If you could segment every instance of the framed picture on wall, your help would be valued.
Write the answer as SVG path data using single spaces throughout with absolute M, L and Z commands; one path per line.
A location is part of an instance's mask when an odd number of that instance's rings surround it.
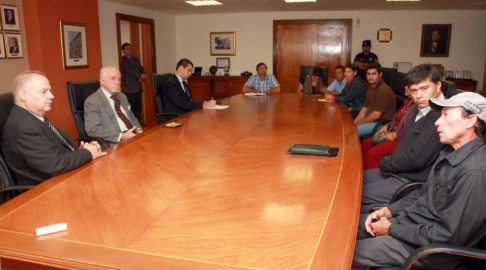
M 15 6 L 1 4 L 1 14 L 3 30 L 7 30 L 18 31 L 20 30 L 20 26 L 19 22 L 20 20 L 18 14 L 18 8 Z
M 236 36 L 235 32 L 210 32 L 210 56 L 236 56 Z
M 5 33 L 5 49 L 7 56 L 7 58 L 22 58 L 23 56 L 22 44 L 21 39 L 21 35 L 18 33 Z
M 0 32 L 0 59 L 5 59 L 6 57 L 4 38 L 4 37 Z
M 421 46 L 420 57 L 449 57 L 449 52 L 451 36 L 451 24 L 423 24 Z
M 88 51 L 87 44 L 86 25 L 82 23 L 74 23 L 61 21 L 61 31 L 62 49 L 63 63 L 64 69 L 81 68 L 88 68 Z
M 227 67 L 230 68 L 230 58 L 216 58 L 216 64 L 217 68 L 223 68 Z

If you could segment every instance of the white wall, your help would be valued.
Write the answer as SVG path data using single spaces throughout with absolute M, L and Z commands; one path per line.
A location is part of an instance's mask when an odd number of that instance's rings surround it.
M 254 72 L 255 66 L 258 62 L 266 62 L 271 73 L 273 69 L 273 20 L 308 19 L 353 19 L 352 48 L 352 57 L 361 51 L 361 42 L 365 39 L 372 39 L 372 51 L 378 55 L 381 64 L 386 67 L 391 67 L 394 62 L 412 62 L 413 66 L 427 62 L 444 65 L 445 70 L 471 70 L 473 79 L 478 81 L 478 89 L 482 89 L 486 50 L 486 32 L 483 28 L 486 24 L 486 11 L 343 11 L 321 12 L 282 12 L 260 13 L 214 14 L 196 15 L 180 15 L 175 17 L 176 31 L 177 59 L 184 58 L 189 58 L 198 66 L 203 66 L 203 70 L 207 71 L 210 65 L 216 65 L 216 56 L 210 56 L 209 37 L 209 32 L 236 32 L 236 56 L 231 56 L 231 74 L 238 74 L 242 71 L 247 70 Z M 452 24 L 452 32 L 450 50 L 449 58 L 425 57 L 420 57 L 420 48 L 422 24 Z M 390 28 L 393 32 L 393 40 L 389 43 L 380 43 L 376 41 L 377 31 L 381 28 Z M 360 27 L 356 28 L 355 19 L 360 18 Z
M 21 39 L 23 54 L 23 58 L 0 59 L 0 81 L 4 82 L 0 88 L 0 93 L 12 92 L 12 86 L 14 78 L 21 72 L 29 69 L 28 55 L 26 43 L 26 38 L 24 25 L 24 20 L 23 7 L 22 0 L 3 0 L 2 4 L 17 6 L 18 8 L 18 15 L 20 18 L 20 29 Z M 8 43 L 5 39 L 4 47 L 5 49 L 8 47 Z M 6 33 L 18 33 L 18 31 L 9 31 Z M 2 29 L 0 34 L 4 35 Z
M 116 24 L 116 13 L 154 19 L 155 23 L 155 33 L 157 64 L 157 73 L 173 72 L 175 68 L 176 63 L 175 18 L 174 16 L 153 11 L 115 3 L 104 0 L 98 0 L 100 27 L 102 58 L 103 66 L 113 65 L 118 67 L 119 58 L 117 54 L 118 50 Z

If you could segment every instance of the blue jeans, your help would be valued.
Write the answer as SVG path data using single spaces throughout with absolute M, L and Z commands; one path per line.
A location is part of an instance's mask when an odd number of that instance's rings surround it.
M 359 138 L 365 135 L 369 135 L 372 133 L 373 129 L 375 126 L 377 122 L 371 122 L 369 123 L 361 124 L 357 126 L 356 126 Z

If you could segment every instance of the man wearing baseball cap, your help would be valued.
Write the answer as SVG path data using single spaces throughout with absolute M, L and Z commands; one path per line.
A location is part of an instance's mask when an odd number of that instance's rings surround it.
M 486 192 L 486 148 L 484 143 L 486 114 L 486 99 L 477 93 L 468 92 L 456 95 L 449 99 L 431 99 L 432 109 L 441 111 L 441 116 L 435 123 L 442 144 L 447 145 L 440 153 L 424 186 L 414 194 L 361 218 L 353 263 L 354 267 L 371 267 L 387 265 L 401 265 L 410 254 L 421 246 L 438 243 L 475 247 L 486 234 L 486 201 L 483 196 Z M 446 254 L 437 254 L 422 258 L 413 266 L 430 269 L 455 269 L 463 261 L 459 258 Z
M 354 60 L 354 64 L 359 68 L 358 73 L 358 77 L 359 77 L 366 82 L 367 82 L 366 71 L 367 68 L 369 63 L 373 63 L 374 62 L 378 63 L 378 59 L 377 55 L 371 52 L 371 41 L 369 40 L 363 40 L 362 45 L 362 52 L 357 54 Z

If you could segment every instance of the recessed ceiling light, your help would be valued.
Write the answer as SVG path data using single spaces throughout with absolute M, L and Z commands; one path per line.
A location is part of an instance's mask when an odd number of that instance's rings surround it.
M 318 0 L 285 0 L 286 3 L 290 3 L 303 2 L 315 2 Z
M 187 3 L 196 6 L 204 6 L 217 5 L 221 5 L 223 4 L 217 1 L 211 0 L 199 0 L 197 1 L 184 1 Z

